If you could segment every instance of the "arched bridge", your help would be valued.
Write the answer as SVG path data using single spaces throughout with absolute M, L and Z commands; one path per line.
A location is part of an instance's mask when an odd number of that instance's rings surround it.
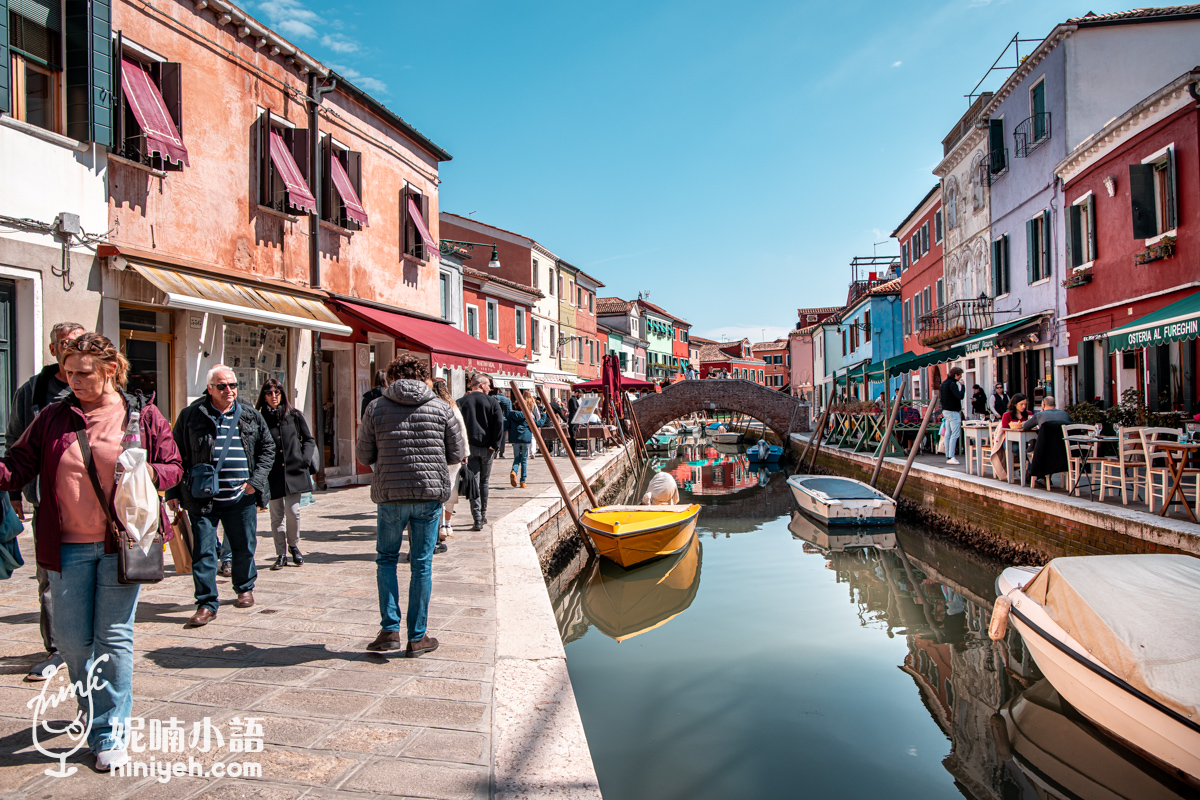
M 632 404 L 644 436 L 650 436 L 665 424 L 695 412 L 718 411 L 731 411 L 744 414 L 762 422 L 784 441 L 790 433 L 810 431 L 809 404 L 787 394 L 746 380 L 734 379 L 703 379 L 681 381 L 668 386 L 659 394 L 646 395 Z

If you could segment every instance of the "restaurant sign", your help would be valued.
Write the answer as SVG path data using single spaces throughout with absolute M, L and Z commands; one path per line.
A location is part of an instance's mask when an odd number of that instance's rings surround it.
M 1200 314 L 1187 319 L 1175 319 L 1127 331 L 1120 330 L 1109 333 L 1109 352 L 1142 348 L 1172 343 L 1195 338 L 1200 334 Z

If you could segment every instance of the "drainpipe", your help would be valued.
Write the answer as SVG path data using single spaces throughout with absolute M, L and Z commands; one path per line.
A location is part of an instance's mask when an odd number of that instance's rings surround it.
M 337 80 L 332 78 L 328 86 L 318 86 L 318 76 L 311 72 L 308 79 L 309 141 L 310 174 L 316 211 L 310 214 L 310 243 L 309 248 L 310 270 L 310 286 L 318 290 L 321 286 L 319 241 L 322 198 L 320 168 L 319 108 L 324 95 L 334 90 Z M 313 394 L 313 412 L 315 435 L 318 445 L 316 449 L 318 470 L 317 481 L 319 485 L 324 486 L 324 448 L 325 424 L 323 404 L 321 334 L 314 331 L 311 361 Z

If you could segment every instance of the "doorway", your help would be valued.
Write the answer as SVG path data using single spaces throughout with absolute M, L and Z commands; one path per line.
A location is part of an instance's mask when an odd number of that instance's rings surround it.
M 173 348 L 172 313 L 145 308 L 121 306 L 119 310 L 120 340 L 121 351 L 130 363 L 127 390 L 132 395 L 151 400 L 168 420 L 174 419 L 176 409 L 172 408 L 171 377 L 171 367 L 173 359 Z
M 11 400 L 16 389 L 16 336 L 15 323 L 16 283 L 10 280 L 0 280 L 0 446 L 6 450 L 7 444 L 5 437 L 8 419 L 11 408 Z

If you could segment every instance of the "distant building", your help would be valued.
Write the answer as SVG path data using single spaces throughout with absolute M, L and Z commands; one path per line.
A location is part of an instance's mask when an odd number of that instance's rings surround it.
M 721 342 L 693 337 L 701 343 L 699 378 L 717 377 L 748 380 L 763 385 L 765 381 L 766 362 L 752 353 L 748 338 L 733 342 Z
M 648 301 L 640 297 L 636 302 L 641 312 L 644 323 L 648 362 L 647 367 L 647 379 L 653 381 L 674 380 L 686 366 L 681 368 L 681 357 L 685 362 L 689 354 L 687 349 L 688 331 L 690 324 Z
M 611 330 L 609 352 L 617 352 L 621 359 L 622 375 L 640 380 L 646 380 L 647 342 L 644 336 L 644 322 L 640 308 L 636 302 L 623 300 L 615 297 L 597 298 L 597 318 L 600 324 L 607 326 Z M 620 349 L 613 348 L 613 334 L 619 334 Z
M 596 309 L 596 291 L 605 284 L 581 270 L 577 270 L 576 275 L 575 305 L 576 311 L 576 328 L 579 339 L 577 373 L 581 379 L 590 380 L 599 377 L 599 367 L 602 357 L 607 350 L 607 340 L 601 341 L 598 335 Z
M 972 308 L 975 301 L 965 299 L 947 303 L 943 268 L 944 221 L 940 183 L 935 185 L 891 234 L 899 242 L 901 251 L 901 324 L 903 336 L 903 350 L 918 355 L 929 352 L 937 342 L 960 339 L 966 330 L 961 331 L 963 310 Z M 928 399 L 931 383 L 930 373 L 936 366 L 912 372 L 906 393 L 911 398 Z
M 763 360 L 766 365 L 764 372 L 764 380 L 763 385 L 783 391 L 789 391 L 790 365 L 790 357 L 788 339 L 778 339 L 773 341 L 753 344 L 750 349 L 753 355 Z
M 842 366 L 836 373 L 838 388 L 846 387 L 847 395 L 871 401 L 884 391 L 890 396 L 902 378 L 892 377 L 885 380 L 882 375 L 872 375 L 871 366 L 881 365 L 884 360 L 898 356 L 904 351 L 900 326 L 901 316 L 900 302 L 901 280 L 897 278 L 869 290 L 840 315 L 838 327 L 841 342 Z

